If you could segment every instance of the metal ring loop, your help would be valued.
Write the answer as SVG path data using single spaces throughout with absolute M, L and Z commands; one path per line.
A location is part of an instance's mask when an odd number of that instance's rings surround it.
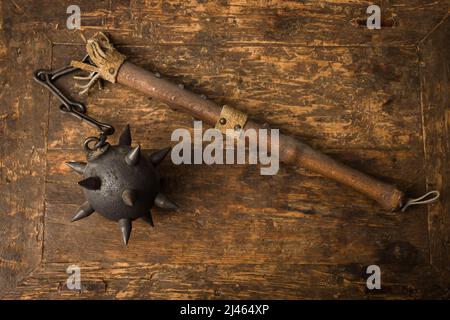
M 95 150 L 101 147 L 105 144 L 107 137 L 105 135 L 101 135 L 98 137 L 98 141 L 94 146 L 94 148 Z
M 90 152 L 95 151 L 97 149 L 96 147 L 100 140 L 98 137 L 91 136 L 91 137 L 86 138 L 83 144 L 83 147 L 85 151 Z M 96 142 L 93 147 L 92 149 L 89 145 L 89 144 L 94 141 Z
M 85 151 L 90 152 L 94 151 L 102 147 L 106 144 L 107 136 L 106 136 L 102 134 L 97 137 L 93 136 L 86 138 L 83 144 L 83 149 L 84 147 Z M 95 142 L 95 143 L 91 148 L 90 145 L 93 142 Z

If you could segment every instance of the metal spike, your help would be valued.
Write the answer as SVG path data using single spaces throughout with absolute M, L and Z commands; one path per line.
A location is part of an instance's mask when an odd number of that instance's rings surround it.
M 158 193 L 158 194 L 155 199 L 155 205 L 160 208 L 167 209 L 178 209 L 178 207 L 175 203 L 170 200 L 162 193 Z
M 134 190 L 130 189 L 125 189 L 122 193 L 122 199 L 125 204 L 131 207 L 133 206 L 136 200 L 136 193 Z
M 147 223 L 152 227 L 154 227 L 154 225 L 151 212 L 148 213 L 148 214 L 140 218 L 143 220 Z
M 78 182 L 79 185 L 86 189 L 91 190 L 96 190 L 100 189 L 101 185 L 101 181 L 99 177 L 93 176 L 94 177 L 89 177 Z
M 83 174 L 87 164 L 85 163 L 87 162 L 83 162 L 70 161 L 68 162 L 64 163 L 78 174 Z
M 171 147 L 167 147 L 167 148 L 162 149 L 153 153 L 150 157 L 151 162 L 156 166 L 160 164 L 165 157 L 169 152 L 171 149 Z
M 140 154 L 140 145 L 139 145 L 129 152 L 125 158 L 126 163 L 131 166 L 135 165 L 139 162 Z
M 120 219 L 119 222 L 119 226 L 122 234 L 122 238 L 125 245 L 127 245 L 131 234 L 132 227 L 132 223 L 130 219 Z
M 119 139 L 119 145 L 126 146 L 131 146 L 132 138 L 129 124 L 127 124 L 122 133 Z
M 94 211 L 94 210 L 89 203 L 90 202 L 86 202 L 82 205 L 80 206 L 75 215 L 71 220 L 71 222 L 77 221 L 87 217 L 91 215 Z

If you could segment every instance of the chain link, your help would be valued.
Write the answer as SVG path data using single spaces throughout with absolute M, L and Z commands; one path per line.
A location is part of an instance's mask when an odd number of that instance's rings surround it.
M 90 137 L 86 138 L 83 144 L 85 151 L 94 151 L 102 147 L 106 144 L 107 136 L 112 135 L 115 130 L 113 126 L 109 124 L 103 123 L 87 115 L 87 108 L 81 103 L 70 100 L 60 89 L 55 86 L 54 82 L 59 78 L 77 71 L 81 69 L 70 66 L 66 66 L 56 70 L 37 70 L 34 75 L 34 80 L 38 83 L 46 88 L 62 103 L 59 108 L 61 112 L 71 115 L 78 119 L 79 119 L 98 129 L 100 133 L 98 137 Z M 87 54 L 81 62 L 93 64 L 92 63 Z M 90 146 L 95 140 L 95 143 L 92 147 Z

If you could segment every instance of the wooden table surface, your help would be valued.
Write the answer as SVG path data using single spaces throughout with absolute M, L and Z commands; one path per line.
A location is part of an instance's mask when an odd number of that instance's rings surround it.
M 165 180 L 164 191 L 181 206 L 177 213 L 154 209 L 154 229 L 137 220 L 128 247 L 123 246 L 117 225 L 96 215 L 75 223 L 69 221 L 84 199 L 76 177 L 63 162 L 85 159 L 80 145 L 85 137 L 97 133 L 92 128 L 58 112 L 58 101 L 32 80 L 33 71 L 40 68 L 57 68 L 83 56 L 84 46 L 79 32 L 66 30 L 68 1 L 1 0 L 0 6 L 0 297 L 7 299 L 61 298 L 230 299 L 247 298 L 302 299 L 355 298 L 380 299 L 450 298 L 450 180 L 449 37 L 448 1 L 424 0 L 382 1 L 382 30 L 368 30 L 364 25 L 370 1 L 317 1 L 195 0 L 148 1 L 138 0 L 80 1 L 82 33 L 87 37 L 98 31 L 106 31 L 130 61 L 220 103 L 226 103 L 247 112 L 252 119 L 263 120 L 350 165 L 417 195 L 435 189 L 442 191 L 439 203 L 411 208 L 407 213 L 388 214 L 361 194 L 299 167 L 282 167 L 276 176 L 261 176 L 257 165 L 172 165 L 168 159 L 161 168 Z M 85 99 L 90 115 L 113 124 L 119 131 L 130 122 L 134 141 L 149 150 L 168 146 L 174 128 L 192 129 L 193 118 L 119 85 L 106 84 L 104 90 L 95 90 Z M 81 268 L 82 286 L 81 293 L 66 289 L 67 267 L 76 264 Z M 381 290 L 366 289 L 366 267 L 374 264 L 381 267 Z M 73 92 L 75 83 L 67 78 L 58 84 Z

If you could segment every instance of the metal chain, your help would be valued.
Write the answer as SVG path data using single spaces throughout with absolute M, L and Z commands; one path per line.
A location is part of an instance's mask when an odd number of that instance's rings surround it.
M 87 108 L 81 103 L 70 100 L 60 89 L 55 86 L 54 82 L 59 78 L 77 71 L 81 69 L 70 66 L 66 66 L 56 70 L 37 70 L 34 75 L 34 80 L 41 85 L 48 89 L 62 103 L 59 108 L 61 112 L 74 116 L 76 118 L 81 120 L 98 129 L 100 133 L 98 137 L 93 136 L 86 138 L 83 144 L 85 151 L 94 151 L 106 145 L 107 136 L 112 135 L 115 130 L 113 126 L 109 124 L 103 123 L 87 115 Z M 82 62 L 92 64 L 87 54 L 83 59 Z M 92 147 L 90 146 L 94 141 L 95 143 Z

